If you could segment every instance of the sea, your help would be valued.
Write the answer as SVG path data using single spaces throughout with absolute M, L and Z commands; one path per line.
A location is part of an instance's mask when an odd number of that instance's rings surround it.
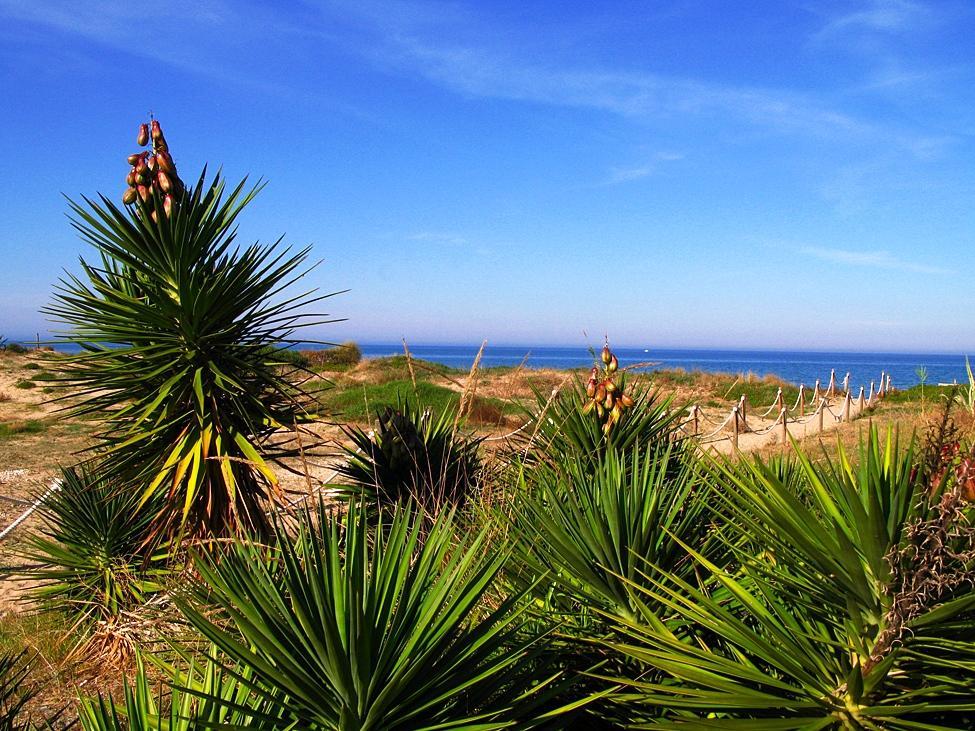
M 831 370 L 835 370 L 838 385 L 849 372 L 853 389 L 863 385 L 868 389 L 871 381 L 878 383 L 882 372 L 890 374 L 893 387 L 904 388 L 920 383 L 923 371 L 926 384 L 951 383 L 968 383 L 964 354 L 931 354 L 753 350 L 646 348 L 612 346 L 622 366 L 644 365 L 642 370 L 681 369 L 763 376 L 771 373 L 793 384 L 804 383 L 811 387 L 818 378 L 824 385 L 828 383 Z M 524 365 L 528 368 L 587 368 L 593 364 L 593 354 L 585 347 L 557 347 L 497 346 L 488 344 L 481 359 L 481 367 Z M 470 369 L 480 345 L 409 345 L 411 356 L 461 369 Z M 403 354 L 403 344 L 359 344 L 364 357 L 371 358 Z
M 828 383 L 831 370 L 835 370 L 837 383 L 841 384 L 846 374 L 850 374 L 851 387 L 856 391 L 861 385 L 868 389 L 871 381 L 878 384 L 882 372 L 889 374 L 894 388 L 906 388 L 920 383 L 923 372 L 926 384 L 968 384 L 965 356 L 961 354 L 845 352 L 778 350 L 749 350 L 612 347 L 622 366 L 639 366 L 640 370 L 674 369 L 760 376 L 771 374 L 797 385 L 803 383 L 810 387 L 819 379 L 823 385 Z M 482 356 L 481 367 L 507 366 L 512 367 L 567 369 L 586 368 L 593 366 L 593 353 L 585 346 L 511 346 L 487 344 Z M 479 349 L 479 344 L 463 345 L 409 344 L 413 357 L 465 370 L 471 367 Z M 404 354 L 401 343 L 359 343 L 365 359 Z M 315 348 L 321 345 L 299 344 L 297 348 Z M 71 346 L 57 345 L 59 350 L 72 351 Z

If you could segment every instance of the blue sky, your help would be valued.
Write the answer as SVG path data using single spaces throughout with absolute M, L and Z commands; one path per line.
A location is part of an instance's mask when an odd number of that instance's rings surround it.
M 969 2 L 737 2 L 719 0 L 638 2 L 225 2 L 202 0 L 155 3 L 0 0 L 0 253 L 0 332 L 17 338 L 47 328 L 38 313 L 59 273 L 87 252 L 65 220 L 65 199 L 99 191 L 120 197 L 137 126 L 151 111 L 161 120 L 183 178 L 192 179 L 205 162 L 222 166 L 229 177 L 264 176 L 270 183 L 243 219 L 242 238 L 310 243 L 323 263 L 310 277 L 324 291 L 352 290 L 329 301 L 330 312 L 349 320 L 314 333 L 331 340 L 520 344 L 578 344 L 602 338 L 629 345 L 975 352 L 975 290 L 971 268 L 975 229 L 975 8 Z

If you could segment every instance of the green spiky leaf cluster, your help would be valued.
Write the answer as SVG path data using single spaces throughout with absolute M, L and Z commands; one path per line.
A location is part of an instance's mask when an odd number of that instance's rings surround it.
M 66 383 L 80 400 L 67 408 L 73 415 L 96 414 L 106 421 L 98 443 L 99 468 L 108 479 L 132 486 L 144 503 L 162 497 L 156 521 L 158 532 L 226 533 L 239 526 L 266 528 L 266 504 L 275 497 L 279 483 L 268 458 L 288 454 L 294 445 L 286 441 L 271 448 L 267 439 L 279 429 L 295 429 L 306 404 L 290 373 L 274 360 L 268 347 L 290 344 L 294 329 L 306 323 L 303 307 L 316 299 L 311 292 L 291 294 L 285 291 L 302 276 L 308 248 L 295 254 L 278 244 L 237 245 L 237 219 L 260 187 L 246 191 L 244 181 L 228 192 L 219 175 L 208 182 L 204 171 L 195 187 L 180 194 L 170 215 L 153 222 L 132 206 L 120 208 L 105 197 L 71 204 L 73 226 L 98 255 L 95 261 L 81 260 L 79 275 L 66 274 L 45 312 L 70 327 L 60 340 L 81 347 L 81 354 L 65 362 Z
M 484 602 L 506 558 L 506 550 L 489 549 L 487 533 L 458 534 L 452 512 L 444 512 L 432 522 L 407 505 L 381 515 L 378 527 L 365 508 L 355 504 L 341 517 L 322 506 L 299 523 L 296 536 L 279 524 L 272 547 L 236 541 L 229 550 L 203 555 L 197 563 L 204 583 L 184 611 L 189 622 L 233 662 L 253 670 L 253 676 L 240 678 L 258 697 L 276 697 L 302 729 L 399 730 L 537 728 L 556 712 L 540 710 L 550 678 L 533 674 L 532 647 L 540 639 L 520 632 L 518 595 L 490 607 Z
M 154 548 L 148 544 L 154 512 L 153 505 L 139 507 L 139 496 L 100 476 L 85 467 L 64 469 L 54 491 L 47 496 L 41 506 L 42 528 L 31 539 L 25 552 L 27 560 L 41 564 L 27 575 L 37 584 L 32 593 L 44 608 L 64 612 L 73 617 L 73 622 L 87 630 L 100 623 L 108 628 L 118 622 L 122 614 L 139 606 L 161 589 L 170 571 L 168 549 Z
M 730 560 L 718 564 L 690 545 L 684 546 L 696 569 L 697 579 L 662 570 L 648 582 L 631 582 L 637 617 L 611 616 L 619 638 L 608 645 L 639 666 L 654 670 L 649 675 L 612 678 L 626 687 L 616 700 L 649 727 L 781 729 L 963 729 L 975 713 L 975 595 L 971 583 L 972 544 L 967 525 L 972 513 L 948 493 L 931 496 L 912 479 L 913 454 L 889 439 L 885 443 L 872 432 L 854 464 L 844 455 L 817 463 L 799 455 L 799 478 L 784 483 L 782 470 L 771 469 L 759 461 L 721 468 L 710 498 L 725 519 L 717 534 L 729 550 Z
M 558 461 L 584 458 L 594 464 L 608 451 L 627 453 L 654 447 L 658 443 L 673 440 L 678 414 L 672 411 L 671 398 L 660 398 L 657 392 L 645 384 L 626 385 L 626 374 L 620 376 L 620 391 L 625 390 L 633 402 L 608 434 L 603 429 L 603 424 L 593 412 L 587 412 L 586 405 L 590 400 L 584 384 L 577 378 L 572 379 L 557 392 L 550 393 L 536 391 L 534 404 L 525 411 L 533 426 L 520 434 L 519 449 L 526 457 Z
M 479 448 L 482 440 L 463 433 L 458 427 L 454 411 L 448 408 L 437 414 L 406 402 L 400 402 L 396 408 L 388 408 L 379 414 L 376 430 L 372 434 L 357 427 L 345 428 L 351 444 L 345 448 L 347 460 L 338 467 L 338 472 L 351 487 L 374 498 L 382 505 L 396 504 L 404 500 L 413 500 L 433 512 L 444 506 L 460 507 L 477 488 L 482 474 L 482 464 Z

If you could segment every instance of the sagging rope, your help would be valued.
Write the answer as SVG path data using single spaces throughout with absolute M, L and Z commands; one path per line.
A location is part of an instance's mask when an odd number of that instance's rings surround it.
M 0 541 L 4 540 L 7 536 L 32 515 L 36 510 L 40 508 L 47 499 L 61 488 L 62 482 L 59 478 L 54 480 L 45 492 L 41 495 L 19 516 L 6 528 L 0 532 Z

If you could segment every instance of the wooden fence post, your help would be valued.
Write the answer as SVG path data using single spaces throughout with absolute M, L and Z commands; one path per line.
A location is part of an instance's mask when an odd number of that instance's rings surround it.
M 817 412 L 818 416 L 818 430 L 821 434 L 824 430 L 824 426 L 823 419 L 827 401 L 824 397 L 820 402 Z
M 869 395 L 867 401 L 867 408 L 874 406 L 875 396 L 875 384 L 871 380 L 870 385 Z
M 820 384 L 820 380 L 816 379 L 814 387 L 813 400 L 818 401 L 823 395 L 821 391 Z
M 849 392 L 850 388 L 850 372 L 847 372 L 844 378 L 843 385 L 844 391 Z
M 732 412 L 733 417 L 732 420 L 733 423 L 732 440 L 733 451 L 737 452 L 739 448 L 739 420 L 738 407 L 737 405 L 733 407 Z
M 844 401 L 844 406 L 843 419 L 846 423 L 850 421 L 851 413 L 851 409 L 852 395 L 848 392 Z
M 835 394 L 835 388 L 836 384 L 835 379 L 835 369 L 831 369 L 830 378 L 828 386 L 828 395 L 831 399 Z
M 858 413 L 862 413 L 864 411 L 865 407 L 864 387 L 861 385 L 857 402 L 857 409 Z
M 787 408 L 782 408 L 780 412 L 780 416 L 782 428 L 782 443 L 784 447 L 788 445 L 789 434 L 787 424 Z
M 804 413 L 805 407 L 805 389 L 804 384 L 800 384 L 798 398 L 798 403 L 799 407 L 798 412 L 798 417 L 801 418 Z

